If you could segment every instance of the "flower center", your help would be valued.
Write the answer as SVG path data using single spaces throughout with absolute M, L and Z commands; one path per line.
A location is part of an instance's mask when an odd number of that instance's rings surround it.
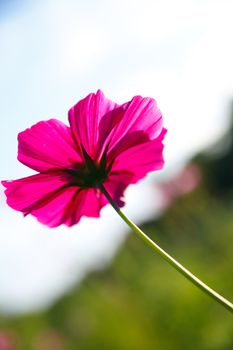
M 100 161 L 98 162 L 93 160 L 88 154 L 84 148 L 83 146 L 82 149 L 85 160 L 85 163 L 83 164 L 78 165 L 76 169 L 71 169 L 66 171 L 72 176 L 73 183 L 72 181 L 72 185 L 81 186 L 79 187 L 86 188 L 95 188 L 102 184 L 107 177 L 108 174 L 110 170 L 112 164 L 111 163 L 108 167 L 107 164 L 107 148 L 105 151 Z

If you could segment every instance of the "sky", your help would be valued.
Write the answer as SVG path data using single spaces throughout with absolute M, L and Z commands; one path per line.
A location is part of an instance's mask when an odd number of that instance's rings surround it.
M 14 179 L 33 174 L 31 170 L 17 162 L 17 134 L 39 121 L 54 118 L 67 122 L 67 111 L 80 99 L 101 87 L 107 97 L 119 103 L 130 100 L 134 95 L 149 96 L 155 98 L 164 116 L 164 122 L 168 132 L 165 142 L 165 169 L 159 174 L 149 176 L 138 185 L 131 186 L 126 192 L 126 211 L 138 224 L 158 211 L 160 198 L 153 181 L 171 177 L 196 152 L 213 143 L 215 139 L 222 135 L 228 124 L 227 116 L 233 91 L 232 1 L 221 0 L 143 0 L 108 0 L 96 1 L 52 0 L 0 1 L 0 104 L 1 108 L 0 179 Z M 64 293 L 90 270 L 101 267 L 109 261 L 125 239 L 127 229 L 109 206 L 103 210 L 100 219 L 83 219 L 80 224 L 70 229 L 63 227 L 51 230 L 40 224 L 30 216 L 26 218 L 6 206 L 2 186 L 0 192 L 0 312 L 11 313 L 26 312 L 38 308 L 46 307 Z

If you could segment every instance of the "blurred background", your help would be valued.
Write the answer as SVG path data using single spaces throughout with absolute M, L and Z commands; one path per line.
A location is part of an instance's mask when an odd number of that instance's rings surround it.
M 223 295 L 232 300 L 233 282 L 233 256 L 232 252 L 233 234 L 233 73 L 232 22 L 233 0 L 149 0 L 139 1 L 89 0 L 85 1 L 65 0 L 0 0 L 0 100 L 1 106 L 0 179 L 14 179 L 32 174 L 31 170 L 17 162 L 17 134 L 38 121 L 54 118 L 67 122 L 67 110 L 80 99 L 100 88 L 108 98 L 120 103 L 130 100 L 135 95 L 154 97 L 163 113 L 165 125 L 168 130 L 165 142 L 165 167 L 163 171 L 149 175 L 145 180 L 127 189 L 125 212 L 157 242 L 193 272 Z M 233 324 L 231 314 L 204 295 L 158 257 L 133 235 L 108 206 L 102 210 L 100 219 L 83 219 L 76 227 L 48 229 L 31 217 L 23 218 L 21 214 L 7 207 L 2 186 L 0 192 L 0 350 L 95 349 L 150 350 L 154 349 L 233 350 Z

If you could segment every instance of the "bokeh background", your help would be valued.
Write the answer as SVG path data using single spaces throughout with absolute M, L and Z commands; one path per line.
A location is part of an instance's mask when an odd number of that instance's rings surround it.
M 232 255 L 233 231 L 233 115 L 232 111 L 233 79 L 232 18 L 233 2 L 229 0 L 143 0 L 101 0 L 76 1 L 72 0 L 0 0 L 0 119 L 1 123 L 0 152 L 0 179 L 13 179 L 29 175 L 33 172 L 17 162 L 17 134 L 34 123 L 54 117 L 66 122 L 68 109 L 87 94 L 101 88 L 107 97 L 119 103 L 127 101 L 137 94 L 154 97 L 163 113 L 168 132 L 165 143 L 165 169 L 157 174 L 151 174 L 139 184 L 130 187 L 126 192 L 126 213 L 146 230 L 148 234 L 201 278 L 231 300 L 233 292 L 233 259 Z M 233 322 L 230 314 L 181 277 L 130 233 L 110 207 L 103 208 L 100 219 L 82 219 L 81 223 L 70 229 L 63 227 L 48 229 L 30 217 L 24 218 L 6 206 L 2 186 L 0 192 L 0 350 L 95 349 L 151 350 L 160 349 L 231 350 L 233 346 Z

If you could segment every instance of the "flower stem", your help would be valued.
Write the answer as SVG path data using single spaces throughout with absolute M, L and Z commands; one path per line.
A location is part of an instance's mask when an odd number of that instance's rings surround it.
M 134 232 L 148 245 L 156 252 L 165 260 L 185 277 L 205 293 L 222 305 L 227 309 L 233 313 L 233 304 L 215 291 L 199 279 L 181 264 L 171 256 L 158 245 L 153 241 L 139 228 L 125 215 L 115 203 L 109 194 L 106 190 L 103 185 L 98 186 L 102 192 L 106 197 L 112 206 L 119 215 Z

